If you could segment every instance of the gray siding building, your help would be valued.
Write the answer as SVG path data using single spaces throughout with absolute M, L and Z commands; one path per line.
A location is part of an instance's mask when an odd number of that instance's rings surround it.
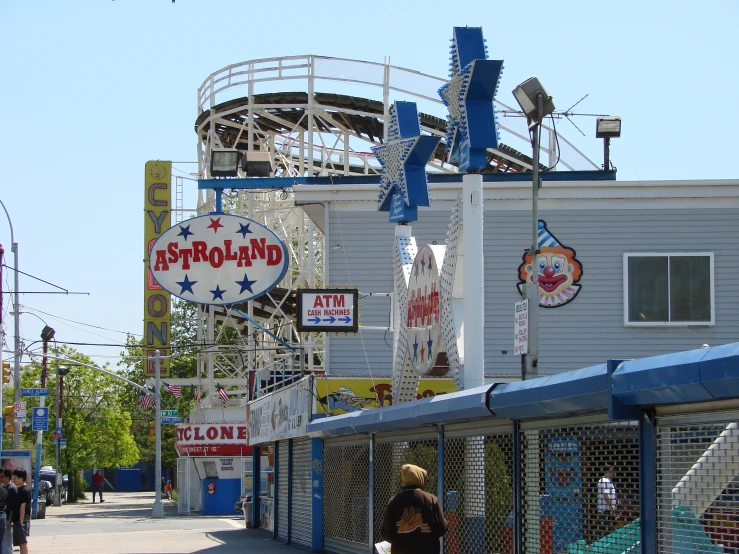
M 626 359 L 739 341 L 739 180 L 722 181 L 634 182 L 602 181 L 545 182 L 541 191 L 539 219 L 545 223 L 548 236 L 565 250 L 553 254 L 545 270 L 554 278 L 582 264 L 575 294 L 548 301 L 558 305 L 540 310 L 540 374 L 551 374 L 601 363 L 610 358 Z M 356 286 L 361 293 L 393 293 L 394 226 L 385 212 L 376 212 L 377 187 L 366 185 L 343 185 L 339 188 L 312 185 L 295 187 L 295 196 L 326 235 L 328 286 Z M 485 318 L 485 372 L 487 376 L 520 376 L 520 356 L 513 356 L 513 305 L 521 298 L 517 287 L 522 257 L 531 240 L 531 184 L 523 182 L 484 183 Z M 380 295 L 361 299 L 362 328 L 357 336 L 329 337 L 327 372 L 331 375 L 360 375 L 389 376 L 392 370 L 391 298 Z M 419 209 L 418 220 L 411 225 L 417 245 L 445 244 L 452 206 L 462 185 L 431 185 L 432 206 Z

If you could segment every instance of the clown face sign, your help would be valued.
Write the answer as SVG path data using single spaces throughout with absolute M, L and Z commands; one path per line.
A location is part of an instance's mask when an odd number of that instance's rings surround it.
M 574 299 L 582 286 L 578 284 L 583 273 L 582 265 L 576 257 L 576 253 L 573 249 L 563 246 L 548 230 L 544 221 L 538 220 L 538 246 L 540 253 L 537 258 L 536 269 L 538 274 L 539 294 L 539 306 L 546 308 L 555 308 L 565 305 Z M 518 291 L 523 292 L 523 284 L 532 282 L 534 267 L 532 263 L 532 254 L 527 251 L 523 256 L 523 261 L 518 269 L 519 276 Z

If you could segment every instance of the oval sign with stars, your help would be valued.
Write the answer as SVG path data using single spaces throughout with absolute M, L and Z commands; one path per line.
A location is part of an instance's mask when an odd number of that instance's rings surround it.
M 408 306 L 406 326 L 408 339 L 409 358 L 414 369 L 419 375 L 425 375 L 433 369 L 440 346 L 441 339 L 440 332 L 441 328 L 440 319 L 440 269 L 443 261 L 444 247 L 438 246 L 424 245 L 417 253 L 412 267 L 408 287 Z
M 150 257 L 150 268 L 155 279 L 162 287 L 175 296 L 199 304 L 231 305 L 254 298 L 273 288 L 284 276 L 288 267 L 288 253 L 285 245 L 273 231 L 254 221 L 243 217 L 223 214 L 211 214 L 190 219 L 172 227 L 162 234 L 153 246 Z

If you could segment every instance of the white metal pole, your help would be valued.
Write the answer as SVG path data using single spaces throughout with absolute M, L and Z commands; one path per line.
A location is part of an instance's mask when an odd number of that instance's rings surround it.
M 54 506 L 61 506 L 60 488 L 60 484 L 63 479 L 60 473 L 60 452 L 61 436 L 57 440 L 55 447 L 55 463 Z M 55 343 L 56 387 L 56 427 L 62 428 L 62 424 L 60 404 L 60 378 L 59 367 L 58 350 L 56 342 Z
M 464 377 L 463 381 L 465 390 L 484 385 L 484 331 L 485 325 L 483 233 L 483 180 L 481 174 L 464 174 L 463 179 L 463 222 L 464 226 L 463 239 L 464 257 L 463 261 L 464 315 Z
M 161 382 L 160 371 L 160 366 L 161 362 L 160 351 L 157 349 L 154 354 L 155 356 L 155 401 L 156 411 L 155 415 L 156 421 L 155 460 L 155 500 L 152 511 L 152 518 L 163 518 L 164 516 L 162 499 L 161 480 L 161 419 L 160 386 Z

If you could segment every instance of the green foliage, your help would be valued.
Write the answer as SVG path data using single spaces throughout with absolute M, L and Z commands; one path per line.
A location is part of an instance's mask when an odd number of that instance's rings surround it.
M 81 493 L 82 480 L 77 477 L 77 472 L 94 467 L 115 467 L 135 464 L 139 458 L 139 453 L 131 432 L 131 416 L 118 402 L 119 381 L 113 377 L 87 367 L 70 364 L 66 364 L 70 369 L 69 374 L 61 379 L 63 392 L 62 413 L 64 436 L 67 441 L 67 448 L 60 450 L 60 470 L 70 476 L 70 501 L 74 501 L 76 495 Z M 40 387 L 42 369 L 39 360 L 35 359 L 32 363 L 22 369 L 21 387 Z M 83 354 L 68 346 L 60 346 L 57 352 L 60 356 L 91 365 L 96 365 Z M 48 365 L 46 387 L 52 391 L 56 391 L 56 361 Z M 51 440 L 51 432 L 44 435 L 45 459 L 51 460 L 55 459 L 55 448 Z M 50 408 L 50 428 L 54 427 L 57 407 L 55 394 L 45 398 L 46 406 Z M 32 449 L 37 434 L 29 430 L 23 433 L 22 447 Z M 39 405 L 39 397 L 26 398 L 28 412 Z
M 196 377 L 196 358 L 197 346 L 195 333 L 196 305 L 186 302 L 175 302 L 173 306 L 172 319 L 172 350 L 179 356 L 172 359 L 170 365 L 172 377 Z M 155 445 L 149 438 L 149 422 L 154 420 L 154 409 L 140 411 L 140 390 L 122 382 L 118 390 L 119 402 L 121 406 L 132 414 L 135 441 L 140 453 L 140 459 L 152 465 L 155 461 Z M 129 346 L 122 354 L 122 359 L 118 364 L 121 369 L 121 375 L 134 382 L 142 385 L 152 376 L 146 374 L 145 348 L 142 340 L 138 340 L 129 335 L 126 342 Z M 178 410 L 181 417 L 185 418 L 196 404 L 190 390 L 183 387 L 183 399 L 178 399 L 172 394 L 163 389 L 161 399 L 161 410 Z M 175 472 L 178 457 L 174 447 L 175 439 L 175 427 L 171 425 L 162 425 L 162 467 Z
M 177 501 L 178 499 L 178 495 L 177 491 L 173 489 L 171 492 L 171 497 L 173 501 Z

